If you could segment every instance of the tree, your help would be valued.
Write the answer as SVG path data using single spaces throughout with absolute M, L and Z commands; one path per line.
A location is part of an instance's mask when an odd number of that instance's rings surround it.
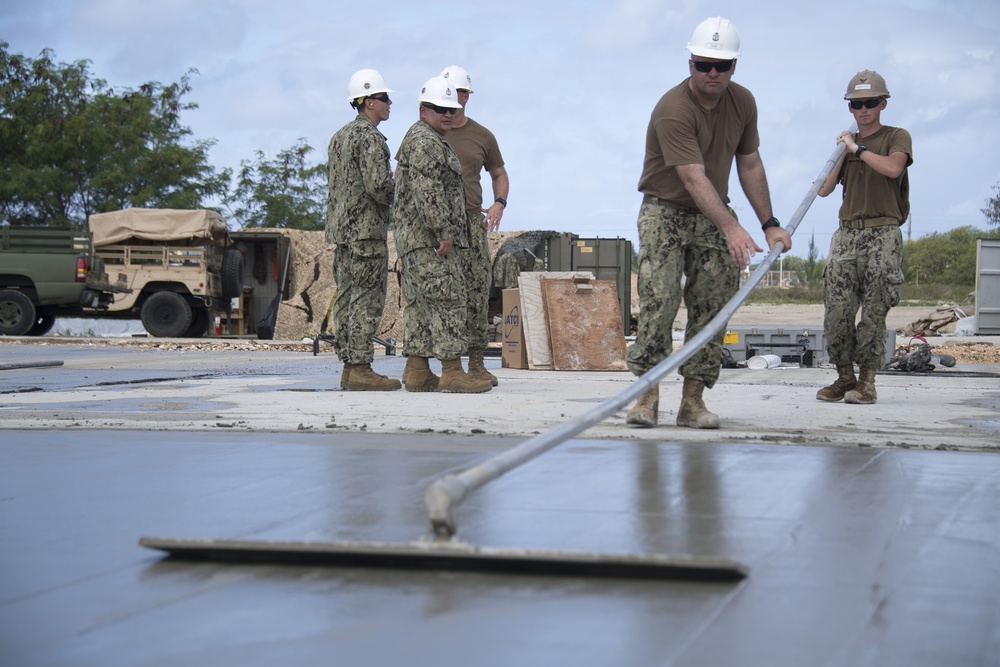
M 307 230 L 322 230 L 325 226 L 327 190 L 327 168 L 325 163 L 311 166 L 306 161 L 307 154 L 315 150 L 301 137 L 291 148 L 279 152 L 274 160 L 268 161 L 263 151 L 256 151 L 255 161 L 242 160 L 235 189 L 226 199 L 225 203 L 229 207 L 231 220 L 244 227 L 288 228 Z
M 818 284 L 822 276 L 826 263 L 818 259 L 818 250 L 815 241 L 815 232 L 810 238 L 808 255 L 804 263 L 803 268 L 804 278 L 803 283 L 808 286 Z
M 984 232 L 971 226 L 964 226 L 942 233 L 934 233 L 914 241 L 904 241 L 903 273 L 908 282 L 958 285 L 972 287 L 975 283 L 977 238 L 998 237 L 1000 232 Z
M 46 225 L 85 228 L 89 214 L 129 207 L 199 208 L 207 198 L 225 195 L 231 175 L 227 169 L 218 174 L 207 162 L 207 153 L 215 141 L 199 141 L 189 146 L 181 144 L 192 132 L 180 122 L 181 113 L 198 107 L 182 100 L 191 90 L 190 71 L 179 82 L 165 86 L 152 81 L 134 89 L 115 89 L 89 73 L 89 61 L 83 60 L 70 64 L 55 64 L 51 50 L 44 50 L 36 60 L 8 52 L 6 42 L 0 42 L 0 222 L 37 226 Z
M 987 207 L 981 210 L 985 217 L 988 225 L 1000 227 L 1000 183 L 993 185 L 992 190 L 995 194 L 987 199 Z

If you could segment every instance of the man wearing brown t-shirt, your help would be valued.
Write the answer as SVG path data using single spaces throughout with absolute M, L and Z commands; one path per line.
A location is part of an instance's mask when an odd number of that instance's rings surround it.
M 641 376 L 672 353 L 672 326 L 683 296 L 688 313 L 685 340 L 690 340 L 721 311 L 738 290 L 740 269 L 748 267 L 754 254 L 762 251 L 728 205 L 728 181 L 734 160 L 742 188 L 761 223 L 768 246 L 782 242 L 786 251 L 791 248 L 790 235 L 773 216 L 767 180 L 758 148 L 756 101 L 747 89 L 731 82 L 740 50 L 739 37 L 731 22 L 720 17 L 707 19 L 697 26 L 688 44 L 690 77 L 664 95 L 653 110 L 647 132 L 645 159 L 638 189 L 644 194 L 638 220 L 640 246 L 638 284 L 640 311 L 636 341 L 628 350 L 627 363 L 632 373 Z M 713 386 L 719 376 L 723 335 L 722 330 L 679 369 L 684 378 L 682 399 L 676 422 L 680 426 L 712 429 L 720 427 L 718 417 L 705 407 L 702 391 Z M 649 427 L 658 422 L 659 389 L 656 385 L 642 395 L 625 419 L 631 425 Z
M 835 141 L 846 149 L 817 194 L 824 197 L 830 195 L 839 183 L 843 184 L 843 201 L 839 212 L 840 223 L 832 239 L 828 262 L 824 275 L 824 329 L 831 362 L 838 370 L 838 379 L 817 392 L 817 400 L 858 404 L 876 403 L 875 374 L 885 361 L 887 313 L 899 300 L 899 287 L 903 280 L 902 266 L 903 240 L 900 227 L 906 220 L 909 210 L 909 185 L 907 168 L 912 164 L 912 140 L 906 129 L 881 125 L 880 117 L 890 95 L 883 77 L 874 71 L 864 70 L 856 74 L 849 83 L 845 98 L 858 126 L 857 134 L 847 131 L 840 133 Z M 860 376 L 855 378 L 854 363 L 859 365 Z
M 468 313 L 469 375 L 477 379 L 489 380 L 493 386 L 498 386 L 498 379 L 484 367 L 484 352 L 488 342 L 488 306 L 491 283 L 491 267 L 487 231 L 498 231 L 509 193 L 509 181 L 497 140 L 491 131 L 464 114 L 472 90 L 471 77 L 463 68 L 454 65 L 446 68 L 441 74 L 456 88 L 460 106 L 446 140 L 458 156 L 462 166 L 470 247 L 461 251 L 465 269 L 468 295 Z M 483 191 L 480 178 L 484 169 L 490 174 L 495 201 L 488 207 L 483 208 Z

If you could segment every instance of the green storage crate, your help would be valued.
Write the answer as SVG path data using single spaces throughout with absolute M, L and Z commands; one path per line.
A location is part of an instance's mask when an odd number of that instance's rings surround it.
M 546 271 L 591 271 L 597 280 L 612 280 L 616 282 L 624 334 L 631 335 L 631 270 L 633 254 L 631 241 L 624 239 L 581 238 L 573 234 L 565 233 L 549 239 L 547 248 Z

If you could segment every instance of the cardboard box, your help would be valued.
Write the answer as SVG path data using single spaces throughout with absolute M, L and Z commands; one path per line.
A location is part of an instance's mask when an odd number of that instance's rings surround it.
M 523 331 L 521 314 L 520 289 L 504 289 L 502 296 L 502 310 L 503 314 L 502 331 L 502 368 L 528 369 L 526 350 L 523 338 Z

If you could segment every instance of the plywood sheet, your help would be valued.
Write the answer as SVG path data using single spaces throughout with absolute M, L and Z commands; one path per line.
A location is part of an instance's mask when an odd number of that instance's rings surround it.
M 590 271 L 571 271 L 567 272 L 521 272 L 517 278 L 520 291 L 523 337 L 529 370 L 553 370 L 552 359 L 545 313 L 540 284 L 541 279 L 565 279 L 577 277 L 594 278 Z
M 616 284 L 614 280 L 543 279 L 541 286 L 551 349 L 553 368 L 557 370 L 585 370 L 626 371 L 625 355 L 626 351 Z

